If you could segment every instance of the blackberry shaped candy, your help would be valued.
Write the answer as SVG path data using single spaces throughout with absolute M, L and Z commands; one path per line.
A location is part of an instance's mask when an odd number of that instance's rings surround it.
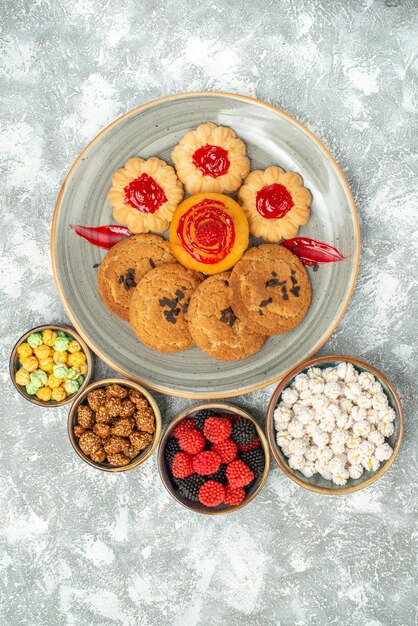
M 178 479 L 175 481 L 178 487 L 179 491 L 181 495 L 189 500 L 194 501 L 198 501 L 198 496 L 200 487 L 206 482 L 206 478 L 197 474 L 193 474 L 183 479 Z
M 213 480 L 218 482 L 222 484 L 222 485 L 226 485 L 227 481 L 226 473 L 227 465 L 228 464 L 221 464 L 218 471 L 207 477 L 208 480 Z
M 174 437 L 170 437 L 167 441 L 165 448 L 164 454 L 167 462 L 170 468 L 171 469 L 174 457 L 181 449 L 179 444 L 176 438 Z
M 265 465 L 265 458 L 263 450 L 260 447 L 255 449 L 241 453 L 240 457 L 243 462 L 251 469 L 254 474 L 255 478 L 259 477 L 263 473 Z
M 257 436 L 256 430 L 253 424 L 248 420 L 244 418 L 240 418 L 234 422 L 231 435 L 231 439 L 237 444 L 243 445 L 247 445 L 251 443 Z
M 195 423 L 196 428 L 200 431 L 203 431 L 204 425 L 207 418 L 213 415 L 213 411 L 212 411 L 208 409 L 203 409 L 201 410 L 196 412 L 192 417 Z

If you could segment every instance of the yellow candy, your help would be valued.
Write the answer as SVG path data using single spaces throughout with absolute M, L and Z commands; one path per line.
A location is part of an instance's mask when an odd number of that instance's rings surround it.
M 45 330 L 42 334 L 42 339 L 44 344 L 50 347 L 54 344 L 55 340 L 58 336 L 56 331 L 49 330 Z
M 68 348 L 68 352 L 70 352 L 72 354 L 77 352 L 81 350 L 81 346 L 80 345 L 76 340 L 72 340 L 69 345 Z
M 24 342 L 18 346 L 17 351 L 18 354 L 20 358 L 20 363 L 24 359 L 32 355 L 32 349 L 30 345 L 26 342 Z
M 52 396 L 52 391 L 50 388 L 46 387 L 42 387 L 37 390 L 36 395 L 39 399 L 46 402 L 50 400 Z
M 59 379 L 55 376 L 52 374 L 50 374 L 47 381 L 46 385 L 52 389 L 58 388 L 59 387 L 61 383 L 61 379 Z
M 46 359 L 47 357 L 51 356 L 52 352 L 52 348 L 44 344 L 40 345 L 41 346 L 36 347 L 34 351 L 37 358 L 40 360 Z
M 65 389 L 63 387 L 59 386 L 59 387 L 53 389 L 51 397 L 53 401 L 54 400 L 58 402 L 65 399 L 67 396 Z
M 79 370 L 80 368 L 80 374 L 85 375 L 87 372 L 87 363 L 83 363 L 85 364 L 80 365 Z
M 69 356 L 67 352 L 62 352 L 54 351 L 53 356 L 54 363 L 58 364 L 59 363 L 67 363 L 68 358 Z
M 38 367 L 38 359 L 34 356 L 31 356 L 24 358 L 21 362 L 23 366 L 28 372 L 32 372 L 36 370 Z
M 70 367 L 81 367 L 86 361 L 86 357 L 84 353 L 80 352 L 75 352 L 77 353 L 71 354 L 68 356 L 67 365 Z
M 49 357 L 40 360 L 39 363 L 39 367 L 44 371 L 48 373 L 52 373 L 54 364 L 53 358 L 49 356 Z
M 20 385 L 25 386 L 29 383 L 30 377 L 29 372 L 23 368 L 22 368 L 17 371 L 15 375 L 15 379 L 16 383 Z

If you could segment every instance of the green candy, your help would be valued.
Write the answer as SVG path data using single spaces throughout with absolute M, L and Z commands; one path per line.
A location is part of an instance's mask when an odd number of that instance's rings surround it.
M 62 379 L 67 377 L 69 371 L 68 367 L 64 364 L 63 363 L 59 363 L 53 366 L 53 373 L 56 378 Z
M 47 373 L 41 369 L 37 369 L 36 371 L 31 373 L 30 376 L 30 381 L 35 384 L 38 385 L 38 388 L 46 384 L 48 377 Z
M 76 367 L 71 367 L 68 372 L 67 378 L 76 380 L 77 378 L 80 374 L 80 368 Z
M 40 386 L 36 385 L 31 380 L 26 386 L 25 388 L 27 393 L 30 395 L 35 395 Z
M 57 333 L 58 337 L 66 337 L 66 335 L 64 331 L 58 330 Z
M 56 351 L 61 352 L 65 352 L 68 348 L 69 344 L 69 340 L 65 337 L 57 337 L 57 338 L 54 343 L 53 348 Z
M 75 380 L 66 380 L 64 385 L 66 392 L 70 394 L 74 393 L 79 389 L 79 385 L 77 381 Z
M 43 343 L 42 337 L 40 333 L 33 333 L 27 338 L 27 342 L 33 349 L 39 346 Z
M 84 376 L 80 374 L 76 379 L 76 381 L 79 385 L 80 387 L 83 384 L 84 380 Z

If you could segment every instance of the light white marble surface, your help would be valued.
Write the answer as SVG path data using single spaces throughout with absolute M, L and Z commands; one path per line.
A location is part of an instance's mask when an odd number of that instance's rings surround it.
M 0 199 L 1 388 L 0 433 L 0 623 L 5 626 L 40 625 L 203 626 L 217 624 L 379 626 L 412 626 L 417 623 L 417 430 L 416 426 L 417 264 L 417 12 L 413 0 L 303 1 L 211 1 L 3 0 L 0 4 Z M 171 93 L 193 90 L 223 90 L 252 95 L 275 104 L 301 120 L 326 144 L 341 165 L 355 195 L 362 227 L 362 256 L 358 284 L 345 317 L 322 351 L 360 356 L 383 370 L 399 389 L 406 411 L 406 437 L 397 462 L 377 484 L 357 494 L 331 499 L 310 493 L 291 483 L 274 464 L 263 492 L 251 505 L 236 514 L 215 519 L 194 515 L 179 507 L 164 491 L 157 473 L 155 456 L 139 470 L 112 477 L 92 470 L 75 457 L 66 436 L 66 408 L 51 410 L 32 407 L 14 393 L 6 367 L 12 343 L 25 329 L 41 323 L 66 319 L 55 289 L 49 258 L 49 230 L 55 199 L 67 170 L 86 143 L 114 118 L 143 102 Z M 263 421 L 272 387 L 235 400 Z M 165 423 L 190 402 L 160 397 Z M 102 377 L 111 371 L 97 363 L 96 377 Z

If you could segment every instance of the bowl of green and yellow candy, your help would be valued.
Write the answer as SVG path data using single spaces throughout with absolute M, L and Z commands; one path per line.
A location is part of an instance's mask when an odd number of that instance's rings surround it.
M 73 400 L 88 384 L 93 372 L 93 361 L 91 353 L 87 345 L 77 333 L 70 328 L 54 325 L 45 325 L 34 328 L 22 335 L 13 348 L 10 358 L 9 367 L 12 380 L 16 388 L 23 397 L 35 404 L 43 406 L 60 406 Z

